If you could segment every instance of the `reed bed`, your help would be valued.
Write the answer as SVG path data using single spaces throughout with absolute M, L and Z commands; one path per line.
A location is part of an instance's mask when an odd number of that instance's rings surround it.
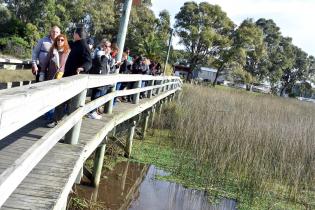
M 0 68 L 0 82 L 6 82 L 23 81 L 28 81 L 35 80 L 35 78 L 31 71 L 32 70 L 1 70 Z
M 247 92 L 235 90 L 223 90 L 205 87 L 186 85 L 176 103 L 172 103 L 165 111 L 164 126 L 171 128 L 175 138 L 174 142 L 178 148 L 183 148 L 190 151 L 195 156 L 196 168 L 202 176 L 206 176 L 208 186 L 216 185 L 217 182 L 232 183 L 234 188 L 243 193 L 248 192 L 253 196 L 262 195 L 266 193 L 288 200 L 301 203 L 305 206 L 314 205 L 315 175 L 315 104 L 302 102 L 292 99 L 286 99 L 269 95 L 251 94 Z

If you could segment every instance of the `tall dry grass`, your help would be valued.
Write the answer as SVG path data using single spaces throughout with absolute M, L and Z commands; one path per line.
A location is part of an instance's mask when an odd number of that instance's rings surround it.
M 256 95 L 234 90 L 222 90 L 204 87 L 186 85 L 178 101 L 169 107 L 165 118 L 174 133 L 177 146 L 190 150 L 195 156 L 197 164 L 196 169 L 203 174 L 208 174 L 208 184 L 221 180 L 235 180 L 240 190 L 267 192 L 271 190 L 279 192 L 275 195 L 308 203 L 305 199 L 305 192 L 315 191 L 315 105 L 294 100 L 262 95 Z
M 28 81 L 35 80 L 35 76 L 32 74 L 31 70 L 1 70 L 0 68 L 0 82 L 6 82 L 23 81 Z

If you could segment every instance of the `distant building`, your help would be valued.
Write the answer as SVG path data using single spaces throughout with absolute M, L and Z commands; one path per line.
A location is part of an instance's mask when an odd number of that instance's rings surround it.
M 208 82 L 213 82 L 215 79 L 217 73 L 217 69 L 210 67 L 200 67 L 200 69 L 194 71 L 193 73 L 193 77 L 198 80 Z M 217 80 L 217 82 L 222 83 L 223 83 L 225 79 L 224 76 L 220 75 Z
M 179 65 L 174 65 L 173 67 L 173 71 L 175 76 L 179 76 L 183 79 L 185 80 L 189 80 L 192 79 L 192 70 L 189 66 Z

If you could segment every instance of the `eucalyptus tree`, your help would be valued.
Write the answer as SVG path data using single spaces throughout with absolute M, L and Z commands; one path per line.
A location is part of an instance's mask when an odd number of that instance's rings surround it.
M 308 55 L 304 51 L 297 47 L 292 44 L 288 46 L 289 50 L 287 50 L 287 52 L 292 54 L 293 64 L 294 65 L 287 67 L 289 68 L 284 69 L 281 79 L 281 86 L 280 95 L 282 96 L 286 92 L 291 92 L 292 88 L 297 81 L 302 81 L 308 78 L 309 74 L 309 62 Z
M 228 48 L 230 44 L 228 36 L 233 30 L 234 26 L 233 22 L 227 17 L 226 13 L 221 10 L 220 6 L 210 4 L 206 2 L 201 2 L 199 5 L 195 2 L 186 2 L 180 9 L 179 13 L 175 17 L 176 22 L 175 25 L 176 32 L 180 39 L 180 43 L 184 46 L 189 55 L 187 58 L 191 68 L 194 69 L 198 66 L 206 63 L 210 56 L 214 57 L 219 55 L 222 50 Z
M 162 10 L 159 14 L 159 18 L 157 20 L 156 30 L 159 38 L 160 38 L 166 45 L 170 35 L 170 15 L 168 11 L 166 10 Z
M 244 50 L 245 54 L 246 54 L 244 63 L 243 67 L 245 71 L 249 72 L 252 76 L 254 80 L 260 80 L 266 77 L 267 75 L 265 70 L 260 68 L 260 64 L 267 59 L 266 49 L 264 43 L 262 30 L 256 26 L 252 19 L 245 19 L 241 24 L 236 30 L 234 36 L 234 40 L 233 47 L 238 48 Z
M 315 83 L 315 57 L 311 55 L 308 57 L 309 64 L 308 67 L 309 75 L 309 79 L 314 81 Z
M 273 20 L 269 19 L 269 20 L 263 18 L 256 20 L 256 25 L 262 30 L 264 39 L 264 43 L 266 48 L 267 58 L 263 62 L 259 63 L 259 67 L 264 73 L 268 75 L 268 78 L 272 86 L 275 86 L 280 79 L 283 71 L 283 69 L 285 69 L 287 65 L 287 58 L 280 44 L 283 38 L 281 34 L 280 29 L 275 23 Z
M 166 10 L 162 10 L 159 14 L 159 18 L 156 18 L 154 28 L 153 26 L 153 31 L 150 32 L 144 36 L 137 46 L 140 53 L 156 61 L 161 62 L 165 59 L 167 51 L 167 42 L 170 35 L 170 16 L 168 11 Z
M 141 4 L 132 8 L 131 13 L 128 30 L 128 35 L 126 39 L 126 44 L 131 50 L 132 54 L 139 54 L 143 55 L 160 62 L 164 59 L 167 50 L 166 46 L 169 34 L 170 22 L 170 17 L 169 12 L 165 10 L 161 11 L 158 18 L 155 17 L 154 12 L 150 9 L 151 5 L 151 1 L 142 1 Z

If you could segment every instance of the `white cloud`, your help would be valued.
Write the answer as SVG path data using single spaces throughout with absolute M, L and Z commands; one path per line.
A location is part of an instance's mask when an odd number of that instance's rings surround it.
M 315 0 L 204 0 L 212 4 L 218 4 L 236 24 L 240 24 L 245 18 L 253 18 L 256 20 L 259 18 L 273 19 L 280 28 L 283 35 L 293 37 L 293 43 L 305 51 L 310 54 L 315 55 L 315 28 L 313 22 L 315 19 L 315 15 L 314 11 L 315 7 Z M 170 13 L 172 18 L 174 18 L 175 14 L 179 11 L 180 7 L 184 4 L 185 0 L 152 0 L 153 6 L 152 8 L 156 14 L 163 9 L 167 9 Z M 201 0 L 196 0 L 196 2 L 201 2 Z

